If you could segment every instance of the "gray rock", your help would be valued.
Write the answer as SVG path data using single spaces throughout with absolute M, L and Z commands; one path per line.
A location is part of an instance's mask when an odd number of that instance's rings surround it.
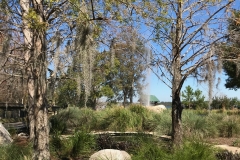
M 101 150 L 93 154 L 89 159 L 90 160 L 131 160 L 131 156 L 125 151 L 123 151 L 112 149 L 103 149 L 105 150 Z
M 11 135 L 9 133 L 2 124 L 1 122 L 0 124 L 0 145 L 7 144 L 11 143 L 13 140 L 11 137 Z

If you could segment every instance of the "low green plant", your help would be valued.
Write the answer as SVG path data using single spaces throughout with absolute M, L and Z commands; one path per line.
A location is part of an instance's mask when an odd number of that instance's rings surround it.
M 156 140 L 151 137 L 142 136 L 138 136 L 134 138 L 135 144 L 137 143 L 137 144 L 134 149 L 131 153 L 132 153 L 132 160 L 147 160 L 145 159 L 152 160 L 169 160 L 170 156 L 169 155 L 168 147 L 164 146 L 164 143 Z
M 235 142 L 234 140 L 232 145 L 236 147 L 240 147 L 240 139 L 236 139 Z
M 156 113 L 153 115 L 154 119 L 152 122 L 156 124 L 156 128 L 155 131 L 160 135 L 171 135 L 172 129 L 172 125 L 171 110 L 166 110 L 162 112 L 157 114 Z
M 183 146 L 176 149 L 174 151 L 171 158 L 173 160 L 216 160 L 215 152 L 214 148 L 210 145 L 201 141 L 196 140 L 193 140 L 189 141 L 185 141 L 183 144 Z
M 123 108 L 117 107 L 115 108 L 110 108 L 105 111 L 108 113 L 106 113 L 101 122 L 101 129 L 104 130 L 123 131 L 132 131 L 136 130 L 136 128 L 140 129 L 141 123 L 141 118 L 135 113 L 133 114 L 130 110 Z
M 226 118 L 225 116 L 223 120 L 219 125 L 219 132 L 221 137 L 231 137 L 235 134 L 236 135 L 240 134 L 240 123 L 239 125 L 240 118 L 236 116 L 226 116 Z
M 24 160 L 28 157 L 31 157 L 32 153 L 32 146 L 30 144 L 26 146 L 18 146 L 18 145 L 13 143 L 13 144 L 6 145 L 0 146 L 0 159 L 3 160 Z
M 70 155 L 73 157 L 76 157 L 80 155 L 81 154 L 88 154 L 93 148 L 94 150 L 94 148 L 96 144 L 95 137 L 92 135 L 85 132 L 79 131 L 78 131 L 70 138 L 72 143 L 72 147 Z
M 96 112 L 89 108 L 81 108 L 81 109 L 74 107 L 70 107 L 61 111 L 56 115 L 55 115 L 50 118 L 51 128 L 51 132 L 58 132 L 63 133 L 67 131 L 69 129 L 75 129 L 75 128 L 83 130 L 90 130 L 96 128 L 98 123 L 97 124 L 98 120 L 96 116 L 97 115 Z
M 95 136 L 92 135 L 87 132 L 83 131 L 76 131 L 73 135 L 66 138 L 61 138 L 59 133 L 55 133 L 51 138 L 50 144 L 50 148 L 53 156 L 57 157 L 58 159 L 71 158 L 78 158 L 82 156 L 89 156 L 89 155 L 94 149 L 96 145 L 96 141 Z

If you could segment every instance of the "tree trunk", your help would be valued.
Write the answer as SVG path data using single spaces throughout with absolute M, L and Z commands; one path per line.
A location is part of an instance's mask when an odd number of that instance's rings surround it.
M 182 142 L 182 135 L 183 137 L 182 128 L 181 120 L 182 110 L 183 108 L 182 107 L 180 99 L 180 96 L 176 94 L 172 100 L 172 136 L 173 144 L 176 146 L 180 146 Z
M 176 146 L 180 146 L 182 142 L 182 134 L 183 136 L 182 130 L 181 117 L 182 111 L 182 107 L 180 98 L 180 94 L 183 82 L 181 71 L 181 53 L 180 49 L 181 45 L 180 42 L 182 27 L 182 3 L 180 0 L 178 3 L 177 19 L 176 28 L 172 30 L 173 42 L 172 44 L 173 50 L 172 49 L 174 60 L 173 58 L 172 65 L 173 78 L 172 81 L 172 135 L 173 145 Z
M 125 92 L 123 92 L 124 96 L 123 94 L 123 105 L 125 109 L 126 105 L 127 96 Z
M 36 94 L 34 98 L 35 99 L 35 103 L 30 107 L 33 107 L 34 113 L 34 118 L 35 122 L 34 127 L 34 132 L 35 136 L 34 141 L 34 152 L 33 159 L 40 160 L 50 159 L 49 144 L 49 138 L 48 113 L 47 105 L 46 92 L 46 71 L 47 67 L 46 60 L 46 49 L 45 36 L 44 32 L 38 32 L 38 35 L 35 37 L 34 35 L 34 55 L 36 58 L 36 62 L 33 67 L 33 71 L 32 74 L 34 78 L 33 80 L 35 85 L 34 86 L 34 91 Z
M 131 87 L 130 90 L 130 94 L 129 92 L 130 98 L 129 96 L 130 100 L 130 104 L 134 103 L 133 102 L 133 87 Z M 131 85 L 133 86 L 133 84 Z M 133 83 L 133 82 L 132 81 L 132 83 Z
M 180 93 L 182 85 L 182 79 L 180 67 L 180 54 L 176 54 L 176 58 L 174 62 L 173 63 L 173 70 L 174 74 L 172 82 L 172 136 L 173 144 L 176 146 L 180 146 L 182 142 L 182 134 L 183 136 L 182 129 L 181 119 L 182 111 L 182 107 L 180 97 Z M 177 50 L 175 49 L 173 50 L 177 52 Z
M 47 114 L 46 87 L 46 71 L 47 67 L 46 58 L 46 44 L 45 29 L 40 26 L 36 26 L 40 28 L 35 29 L 28 27 L 31 25 L 25 18 L 28 14 L 30 10 L 30 6 L 35 11 L 39 24 L 43 24 L 43 8 L 41 0 L 30 1 L 28 0 L 20 0 L 20 3 L 22 11 L 23 30 L 24 38 L 25 46 L 26 44 L 25 58 L 26 66 L 27 64 L 26 70 L 28 77 L 27 85 L 29 97 L 29 118 L 30 136 L 33 140 L 34 150 L 32 159 L 37 160 L 46 160 L 50 159 L 49 144 L 49 130 Z

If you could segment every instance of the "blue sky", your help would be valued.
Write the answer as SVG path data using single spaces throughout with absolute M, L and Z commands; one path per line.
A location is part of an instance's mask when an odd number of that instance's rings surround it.
M 171 101 L 171 89 L 168 87 L 152 73 L 149 79 L 149 81 L 150 85 L 148 90 L 149 90 L 150 93 L 148 94 L 154 95 L 161 101 Z M 215 96 L 226 96 L 230 98 L 232 98 L 237 97 L 240 101 L 240 89 L 236 91 L 234 90 L 230 90 L 226 88 L 225 88 L 224 84 L 225 84 L 226 77 L 224 72 L 222 72 L 219 76 L 221 80 L 220 85 L 219 83 L 218 88 L 216 88 L 216 84 L 214 84 L 214 89 L 212 95 Z M 198 84 L 196 80 L 192 78 L 188 78 L 184 83 L 182 89 L 182 91 L 185 90 L 186 86 L 189 85 L 195 90 L 197 89 L 201 90 L 207 101 L 208 99 L 208 85 L 203 83 L 199 84 Z M 233 5 L 233 6 L 235 9 L 239 9 L 240 7 L 240 5 L 239 0 L 237 0 Z
M 171 89 L 167 87 L 164 83 L 159 80 L 158 79 L 154 74 L 151 74 L 150 78 L 150 93 L 151 95 L 155 95 L 160 101 L 171 101 Z M 232 98 L 237 97 L 240 101 L 240 89 L 236 91 L 232 90 L 226 89 L 224 85 L 225 83 L 225 79 L 228 77 L 226 77 L 223 72 L 221 76 L 220 74 L 221 80 L 217 90 L 216 85 L 214 85 L 214 90 L 212 95 L 215 96 L 225 96 L 225 95 L 230 98 Z M 194 90 L 198 89 L 202 91 L 204 96 L 207 97 L 204 99 L 208 100 L 208 88 L 207 84 L 202 83 L 200 84 L 196 83 L 198 82 L 192 78 L 190 78 L 186 80 L 183 86 L 182 90 L 185 90 L 186 85 L 190 85 Z

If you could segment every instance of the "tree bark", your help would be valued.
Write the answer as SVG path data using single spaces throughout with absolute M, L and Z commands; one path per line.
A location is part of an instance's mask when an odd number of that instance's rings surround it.
M 45 33 L 46 35 L 45 29 L 40 26 L 36 26 L 40 28 L 31 28 L 29 22 L 26 18 L 31 8 L 36 12 L 37 19 L 40 24 L 44 22 L 43 19 L 43 8 L 41 0 L 30 1 L 28 0 L 20 0 L 20 3 L 22 11 L 22 17 L 24 40 L 26 46 L 25 57 L 26 66 L 26 70 L 28 77 L 27 85 L 29 98 L 29 120 L 30 136 L 33 140 L 33 144 L 34 150 L 32 159 L 37 160 L 46 160 L 50 159 L 49 144 L 49 130 L 47 112 L 48 112 L 47 108 L 46 91 L 46 71 L 47 67 L 46 58 L 46 40 Z
M 173 42 L 172 44 L 173 48 L 172 52 L 173 52 L 172 70 L 173 74 L 172 83 L 172 135 L 173 145 L 176 146 L 180 146 L 182 142 L 182 134 L 183 136 L 182 129 L 181 119 L 182 111 L 182 107 L 180 97 L 180 93 L 182 86 L 182 82 L 183 82 L 182 78 L 181 69 L 181 55 L 180 46 L 181 46 L 180 42 L 182 27 L 182 3 L 180 0 L 178 3 L 177 19 L 176 28 L 172 30 Z

